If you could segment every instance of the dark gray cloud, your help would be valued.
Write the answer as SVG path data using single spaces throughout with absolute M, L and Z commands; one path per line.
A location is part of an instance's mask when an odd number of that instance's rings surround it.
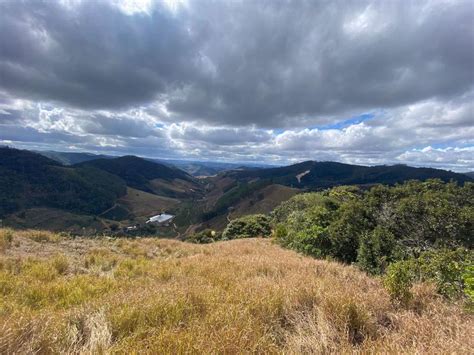
M 305 1 L 242 0 L 234 1 L 145 1 L 97 0 L 19 1 L 7 0 L 0 3 L 0 141 L 20 145 L 78 149 L 158 156 L 289 162 L 304 159 L 327 159 L 368 164 L 398 162 L 474 169 L 472 158 L 467 160 L 474 144 L 474 4 L 471 0 L 421 1 Z M 373 113 L 374 119 L 338 126 L 334 124 L 368 112 Z
M 82 1 L 71 7 L 66 7 L 55 1 L 7 1 L 1 3 L 0 28 L 0 68 L 1 84 L 4 89 L 25 97 L 60 102 L 78 107 L 103 108 L 117 109 L 153 100 L 158 95 L 194 77 L 193 59 L 196 55 L 198 42 L 193 41 L 193 36 L 187 32 L 185 26 L 168 12 L 158 7 L 148 16 L 130 16 L 104 1 Z
M 474 14 L 472 1 L 435 2 L 311 1 L 286 2 L 278 1 L 192 1 L 173 14 L 163 3 L 155 3 L 146 14 L 129 15 L 108 2 L 87 0 L 68 7 L 53 1 L 3 1 L 0 22 L 0 71 L 2 88 L 23 97 L 61 102 L 78 107 L 117 109 L 162 100 L 177 119 L 193 119 L 222 124 L 254 124 L 267 127 L 303 125 L 328 120 L 332 115 L 359 112 L 376 107 L 393 107 L 435 97 L 450 97 L 467 91 L 473 86 L 474 40 Z

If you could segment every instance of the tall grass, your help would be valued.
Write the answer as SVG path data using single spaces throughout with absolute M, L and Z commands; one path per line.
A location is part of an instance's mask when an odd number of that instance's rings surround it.
M 406 309 L 394 305 L 378 279 L 369 277 L 352 267 L 304 257 L 288 250 L 284 250 L 267 240 L 253 239 L 223 242 L 202 246 L 167 240 L 146 239 L 134 240 L 84 240 L 81 250 L 72 240 L 41 242 L 43 253 L 39 258 L 32 249 L 23 250 L 21 240 L 27 236 L 14 234 L 20 241 L 19 247 L 11 246 L 7 255 L 0 256 L 0 353 L 134 353 L 255 353 L 396 352 L 403 353 L 424 352 L 469 353 L 474 345 L 472 334 L 473 318 L 460 307 L 438 298 L 433 287 L 425 284 L 415 285 L 413 307 Z

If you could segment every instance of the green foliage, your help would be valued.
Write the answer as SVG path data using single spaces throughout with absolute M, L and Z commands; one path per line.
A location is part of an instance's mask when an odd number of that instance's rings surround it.
M 222 239 L 227 240 L 241 238 L 264 237 L 268 237 L 271 235 L 272 231 L 270 223 L 270 219 L 264 215 L 258 214 L 256 215 L 251 215 L 232 220 L 227 226 L 222 235 Z
M 462 188 L 454 183 L 444 183 L 439 180 L 429 180 L 425 182 L 412 181 L 394 187 L 376 186 L 365 192 L 347 187 L 338 187 L 326 192 L 300 194 L 283 203 L 272 212 L 271 216 L 274 226 L 284 224 L 287 232 L 277 238 L 282 245 L 298 250 L 311 250 L 310 254 L 317 255 L 330 256 L 344 262 L 350 263 L 358 261 L 364 269 L 372 273 L 382 273 L 388 263 L 410 256 L 417 257 L 426 250 L 443 247 L 454 248 L 458 246 L 473 247 L 474 222 L 474 184 L 466 182 Z M 313 249 L 319 244 L 318 251 Z M 306 246 L 301 243 L 311 244 Z M 318 213 L 313 212 L 319 209 Z
M 385 283 L 392 297 L 400 303 L 407 303 L 411 297 L 410 288 L 413 281 L 427 281 L 435 284 L 439 293 L 447 298 L 458 298 L 470 292 L 466 286 L 470 281 L 468 267 L 473 264 L 472 250 L 474 234 L 474 184 L 467 182 L 462 187 L 453 182 L 445 183 L 440 180 L 429 180 L 424 182 L 412 181 L 391 187 L 378 185 L 365 191 L 345 186 L 321 192 L 298 195 L 283 203 L 271 213 L 277 242 L 283 246 L 317 257 L 329 257 L 347 263 L 357 263 L 362 269 L 372 274 L 387 274 Z
M 364 232 L 370 229 L 372 225 L 366 210 L 360 201 L 351 200 L 341 205 L 341 206 L 338 210 L 334 220 L 329 227 L 329 231 L 332 247 L 331 255 L 337 259 L 348 263 L 355 262 L 357 258 L 357 253 L 359 246 L 359 241 Z
M 295 211 L 300 211 L 304 210 L 318 206 L 325 207 L 329 207 L 332 209 L 338 208 L 337 207 L 336 201 L 320 193 L 306 193 L 300 194 L 294 196 L 290 199 L 282 203 L 272 211 L 271 215 L 273 223 L 276 224 L 286 222 L 289 216 Z
M 214 242 L 222 239 L 222 233 L 209 229 L 205 229 L 205 230 L 195 233 L 190 236 L 185 240 L 192 243 L 201 244 L 206 244 Z
M 444 249 L 428 251 L 423 253 L 417 258 L 411 258 L 407 260 L 399 261 L 390 265 L 384 278 L 384 285 L 393 299 L 403 304 L 407 304 L 411 297 L 410 289 L 414 281 L 423 281 L 432 283 L 436 285 L 437 292 L 447 298 L 456 299 L 467 295 L 467 301 L 472 304 L 474 251 L 459 248 L 455 250 Z
M 35 207 L 49 207 L 85 213 L 97 214 L 112 206 L 117 198 L 127 193 L 125 183 L 120 178 L 103 171 L 92 168 L 78 168 L 64 167 L 54 161 L 35 153 L 9 148 L 0 148 L 0 216 L 15 212 L 19 210 Z
M 278 242 L 284 246 L 304 253 L 311 256 L 322 257 L 331 255 L 332 246 L 330 242 L 327 226 L 333 212 L 321 205 L 309 209 L 301 211 L 295 211 L 289 215 L 285 225 L 282 224 L 278 225 L 275 235 Z
M 433 282 L 436 286 L 439 293 L 448 298 L 458 298 L 464 295 L 465 288 L 464 279 L 469 273 L 469 269 L 474 265 L 474 252 L 459 248 L 455 250 L 444 249 L 433 251 L 424 252 L 417 260 L 420 274 L 420 279 Z
M 396 242 L 395 236 L 388 230 L 378 225 L 373 231 L 364 233 L 360 239 L 360 244 L 357 257 L 358 265 L 364 270 L 372 274 L 379 274 L 384 272 L 388 265 L 395 260 L 400 259 L 400 254 L 402 253 Z
M 474 311 L 474 265 L 469 265 L 466 269 L 463 275 L 462 274 L 464 285 L 464 292 L 467 299 L 467 304 L 468 308 L 472 311 Z
M 176 168 L 153 162 L 134 156 L 124 156 L 119 158 L 109 159 L 98 159 L 92 160 L 76 165 L 82 167 L 91 167 L 102 170 L 119 177 L 125 181 L 128 186 L 144 191 L 154 193 L 150 187 L 149 182 L 154 179 L 162 179 L 170 181 L 174 179 L 180 179 L 188 181 L 193 181 L 192 177 L 183 171 Z M 170 197 L 177 197 L 170 191 L 166 191 Z
M 392 300 L 405 306 L 409 304 L 413 297 L 411 290 L 412 285 L 416 278 L 416 263 L 412 260 L 407 261 L 400 261 L 389 265 L 387 272 L 384 278 L 384 285 L 388 292 Z

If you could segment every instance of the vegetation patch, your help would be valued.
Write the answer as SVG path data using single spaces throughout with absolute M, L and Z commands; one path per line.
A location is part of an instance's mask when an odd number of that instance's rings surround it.
M 385 283 L 393 299 L 404 304 L 409 303 L 411 296 L 410 288 L 414 282 L 428 281 L 434 283 L 439 293 L 448 298 L 468 298 L 469 270 L 473 264 L 472 251 L 474 232 L 474 184 L 466 182 L 462 187 L 453 182 L 445 183 L 439 180 L 429 180 L 425 182 L 413 181 L 391 187 L 379 185 L 365 191 L 354 187 L 339 187 L 321 192 L 298 195 L 283 203 L 272 212 L 276 240 L 280 245 L 315 257 L 335 259 L 347 263 L 355 263 L 370 274 L 386 274 Z
M 232 220 L 227 226 L 222 235 L 222 240 L 228 240 L 240 238 L 268 237 L 272 234 L 270 219 L 264 215 L 258 214 L 256 215 L 251 215 Z

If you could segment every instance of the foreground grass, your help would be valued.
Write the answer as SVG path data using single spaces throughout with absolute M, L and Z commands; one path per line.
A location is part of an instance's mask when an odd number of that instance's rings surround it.
M 67 352 L 92 353 L 250 353 L 308 353 L 361 351 L 374 352 L 444 352 L 469 353 L 473 347 L 473 317 L 454 304 L 448 304 L 436 296 L 430 285 L 416 285 L 414 303 L 408 308 L 399 308 L 391 303 L 379 280 L 371 278 L 354 268 L 304 257 L 261 239 L 238 240 L 207 245 L 195 245 L 169 240 L 146 239 L 132 240 L 77 240 L 43 232 L 15 232 L 0 229 L 0 239 L 5 241 L 0 253 L 0 353 L 62 353 Z

